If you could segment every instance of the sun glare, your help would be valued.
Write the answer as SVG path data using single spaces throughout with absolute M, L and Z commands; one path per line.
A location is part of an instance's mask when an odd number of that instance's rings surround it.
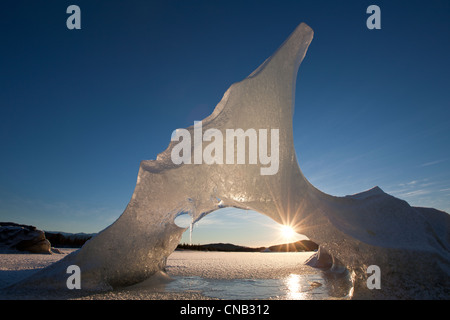
M 295 237 L 296 233 L 293 229 L 293 228 L 287 225 L 283 225 L 282 227 L 281 225 L 281 233 L 282 237 L 286 240 L 293 240 Z

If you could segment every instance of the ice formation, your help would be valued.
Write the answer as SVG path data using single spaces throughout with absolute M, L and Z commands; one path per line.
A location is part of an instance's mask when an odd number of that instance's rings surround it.
M 24 281 L 19 285 L 53 286 L 65 289 L 67 265 L 78 264 L 82 273 L 82 289 L 108 289 L 131 285 L 144 280 L 165 267 L 166 258 L 174 251 L 184 230 L 173 223 L 178 214 L 189 212 L 195 222 L 220 207 L 234 207 L 253 210 L 266 215 L 281 224 L 288 224 L 320 245 L 319 254 L 309 263 L 336 268 L 343 265 L 352 273 L 354 283 L 353 298 L 450 298 L 450 219 L 448 214 L 438 210 L 412 207 L 404 201 L 387 194 L 377 187 L 353 196 L 336 197 L 323 193 L 308 182 L 299 168 L 293 142 L 293 113 L 297 72 L 313 36 L 313 30 L 302 22 L 277 51 L 249 76 L 229 88 L 211 115 L 202 121 L 203 132 L 211 128 L 222 130 L 233 128 L 252 129 L 279 129 L 279 171 L 273 175 L 260 175 L 261 164 L 187 164 L 174 164 L 170 154 L 176 142 L 171 142 L 166 150 L 158 155 L 156 160 L 141 161 L 134 194 L 124 212 L 114 223 L 84 245 L 80 250 Z M 381 271 L 381 289 L 368 289 L 366 285 L 368 265 L 378 265 Z M 192 133 L 194 127 L 188 129 Z

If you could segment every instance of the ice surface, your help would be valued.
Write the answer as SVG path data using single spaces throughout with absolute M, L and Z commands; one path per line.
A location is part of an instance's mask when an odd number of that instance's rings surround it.
M 351 286 L 348 275 L 325 272 L 302 264 L 313 252 L 291 253 L 220 252 L 212 252 L 184 250 L 176 251 L 171 254 L 167 260 L 166 272 L 159 272 L 142 282 L 122 289 L 103 292 L 60 290 L 47 291 L 43 290 L 33 290 L 8 292 L 5 296 L 0 289 L 0 300 L 41 299 L 136 300 L 186 299 L 190 300 L 219 298 L 220 299 L 330 299 L 346 299 Z M 14 283 L 59 260 L 72 249 L 63 249 L 64 253 L 60 255 L 12 254 L 0 254 L 0 286 Z
M 414 208 L 404 201 L 386 194 L 378 187 L 357 195 L 345 197 L 336 197 L 325 194 L 309 183 L 300 170 L 294 149 L 292 120 L 297 72 L 313 36 L 313 30 L 305 24 L 300 24 L 279 49 L 246 79 L 232 85 L 226 92 L 212 114 L 202 121 L 202 130 L 218 129 L 224 132 L 228 129 L 279 129 L 279 171 L 273 175 L 260 175 L 262 164 L 173 164 L 170 152 L 177 143 L 173 142 L 156 159 L 141 162 L 135 189 L 129 204 L 118 220 L 84 245 L 80 250 L 23 282 L 17 286 L 51 286 L 65 288 L 67 265 L 76 264 L 82 270 L 82 289 L 107 289 L 131 285 L 144 280 L 165 267 L 167 257 L 174 251 L 185 229 L 177 227 L 173 221 L 179 213 L 189 212 L 194 222 L 220 207 L 234 207 L 253 210 L 270 217 L 281 224 L 288 224 L 321 246 L 321 258 L 330 258 L 333 264 L 347 267 L 353 273 L 355 298 L 449 298 L 450 242 L 450 219 L 447 213 L 432 209 Z M 381 289 L 369 290 L 366 285 L 368 265 L 378 265 L 381 270 Z M 300 103 L 297 113 L 308 107 Z

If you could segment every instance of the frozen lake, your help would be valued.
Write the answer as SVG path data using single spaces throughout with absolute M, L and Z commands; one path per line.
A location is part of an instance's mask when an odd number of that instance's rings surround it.
M 348 275 L 332 274 L 304 265 L 305 261 L 311 256 L 312 252 L 297 253 L 220 252 L 181 251 L 176 251 L 168 258 L 166 271 L 136 285 L 119 290 L 102 293 L 73 296 L 73 292 L 68 292 L 66 296 L 59 294 L 57 298 L 98 299 L 225 299 L 233 300 L 272 299 L 345 299 L 351 287 Z M 0 254 L 0 286 L 13 283 L 62 258 L 65 255 L 3 254 Z

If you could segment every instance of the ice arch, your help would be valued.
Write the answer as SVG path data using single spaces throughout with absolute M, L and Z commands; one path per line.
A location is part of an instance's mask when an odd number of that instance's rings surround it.
M 321 257 L 332 257 L 353 272 L 355 284 L 354 297 L 421 298 L 449 298 L 450 242 L 448 214 L 432 209 L 414 208 L 404 201 L 390 196 L 377 187 L 354 196 L 336 197 L 325 194 L 309 183 L 300 170 L 294 149 L 292 115 L 294 106 L 295 86 L 299 66 L 313 37 L 313 30 L 305 24 L 300 24 L 279 49 L 247 78 L 231 86 L 210 116 L 203 120 L 203 131 L 212 128 L 223 130 L 230 128 L 252 128 L 279 129 L 279 169 L 276 175 L 260 175 L 260 165 L 240 164 L 206 165 L 187 164 L 175 165 L 171 160 L 172 143 L 154 160 L 141 162 L 135 189 L 129 204 L 119 219 L 86 244 L 82 249 L 27 280 L 21 284 L 41 286 L 47 284 L 65 289 L 67 265 L 76 264 L 81 268 L 83 289 L 113 288 L 130 285 L 142 281 L 163 268 L 167 257 L 176 247 L 184 230 L 173 223 L 178 212 L 188 212 L 197 220 L 222 206 L 230 206 L 257 211 L 270 217 L 280 223 L 290 223 L 300 233 L 321 245 Z M 368 290 L 366 286 L 367 268 L 370 264 L 379 266 L 382 274 L 381 289 Z M 297 111 L 307 107 L 300 105 Z

